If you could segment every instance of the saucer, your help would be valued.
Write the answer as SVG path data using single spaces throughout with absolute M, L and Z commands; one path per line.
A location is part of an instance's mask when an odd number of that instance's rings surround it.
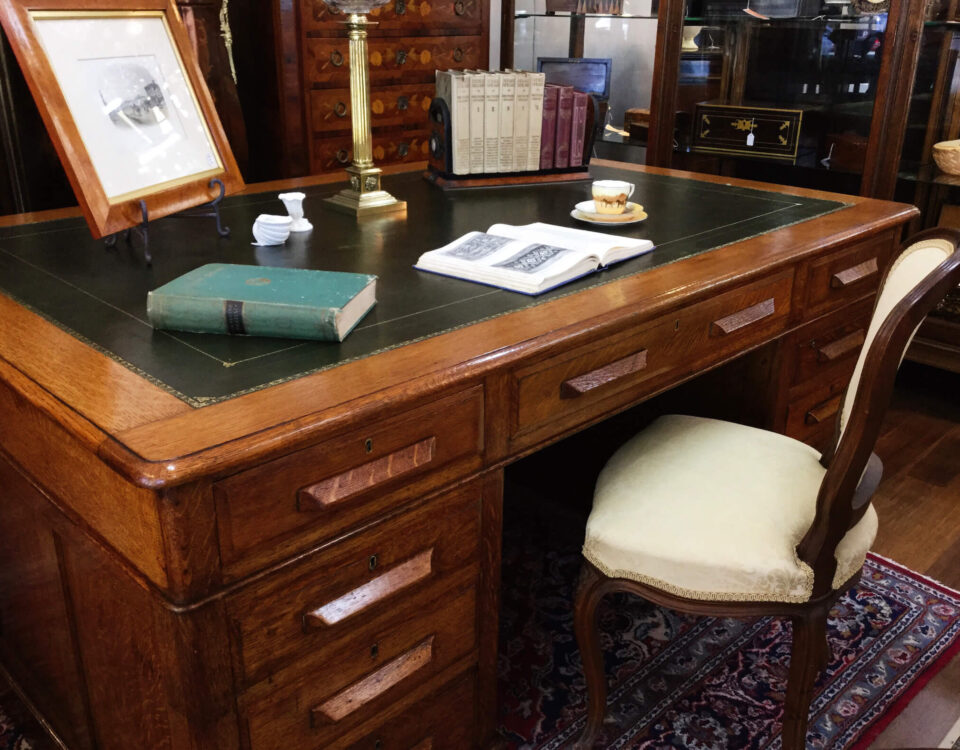
M 647 218 L 647 214 L 643 211 L 643 207 L 635 203 L 628 202 L 624 214 L 599 214 L 594 209 L 594 201 L 589 200 L 577 203 L 570 216 L 578 220 L 594 224 L 619 225 L 637 223 Z

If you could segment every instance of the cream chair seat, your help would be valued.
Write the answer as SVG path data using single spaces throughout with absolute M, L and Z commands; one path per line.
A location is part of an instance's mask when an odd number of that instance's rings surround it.
M 607 463 L 598 480 L 582 554 L 606 577 L 632 579 L 685 598 L 712 600 L 804 602 L 812 596 L 814 571 L 797 557 L 796 548 L 814 520 L 818 493 L 826 470 L 820 463 L 820 454 L 806 444 L 779 434 L 728 422 L 688 416 L 663 416 L 620 448 Z M 836 548 L 837 567 L 832 588 L 839 588 L 860 570 L 877 531 L 877 516 L 872 505 Z

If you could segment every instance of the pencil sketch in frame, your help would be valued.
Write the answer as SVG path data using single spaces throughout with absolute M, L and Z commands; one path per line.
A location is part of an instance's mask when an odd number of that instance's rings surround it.
M 84 9 L 84 1 L 68 5 L 61 0 L 8 0 L 0 5 L 0 16 L 28 82 L 95 237 L 110 234 L 141 221 L 140 200 L 145 201 L 151 220 L 210 200 L 220 192 L 210 182 L 217 178 L 231 191 L 243 185 L 240 175 L 172 0 L 99 0 L 95 10 Z

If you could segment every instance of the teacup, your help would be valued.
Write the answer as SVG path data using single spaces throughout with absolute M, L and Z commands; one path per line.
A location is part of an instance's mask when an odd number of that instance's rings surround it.
M 628 200 L 634 191 L 635 185 L 626 181 L 612 180 L 600 180 L 592 182 L 592 193 L 595 211 L 601 214 L 621 214 L 625 212 Z

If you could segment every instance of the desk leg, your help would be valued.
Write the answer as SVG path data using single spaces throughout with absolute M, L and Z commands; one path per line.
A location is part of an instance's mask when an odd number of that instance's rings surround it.
M 503 473 L 501 469 L 490 473 L 484 478 L 481 541 L 481 586 L 478 611 L 479 653 L 478 682 L 478 723 L 477 732 L 478 744 L 483 748 L 497 745 L 497 665 L 501 575 L 501 559 L 503 512 Z

